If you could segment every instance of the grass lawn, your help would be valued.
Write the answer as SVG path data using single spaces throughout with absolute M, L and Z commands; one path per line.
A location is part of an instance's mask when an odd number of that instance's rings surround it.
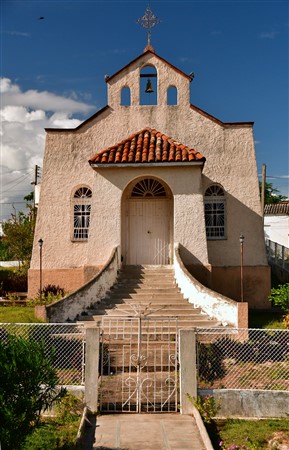
M 80 421 L 80 417 L 77 417 L 67 423 L 60 421 L 56 418 L 42 420 L 35 430 L 33 432 L 26 440 L 23 450 L 68 450 L 75 449 L 75 442 Z
M 42 321 L 36 319 L 34 315 L 34 307 L 26 306 L 0 306 L 0 323 L 27 323 L 40 322 Z
M 289 445 L 289 419 L 240 420 L 230 420 L 217 420 L 213 425 L 212 430 L 213 435 L 210 436 L 215 450 L 226 449 L 233 449 L 267 450 L 275 448 L 277 450 L 281 444 L 285 444 Z M 220 442 L 223 442 L 222 446 L 220 446 Z

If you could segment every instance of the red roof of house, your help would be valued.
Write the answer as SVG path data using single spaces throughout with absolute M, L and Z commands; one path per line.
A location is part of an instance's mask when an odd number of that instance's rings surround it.
M 178 163 L 205 162 L 205 157 L 195 150 L 188 147 L 161 133 L 154 129 L 147 128 L 130 136 L 124 140 L 94 155 L 89 161 L 90 164 L 125 164 L 148 163 Z
M 267 215 L 289 215 L 289 201 L 283 201 L 285 202 L 281 202 L 273 204 L 266 204 L 264 210 L 264 214 Z

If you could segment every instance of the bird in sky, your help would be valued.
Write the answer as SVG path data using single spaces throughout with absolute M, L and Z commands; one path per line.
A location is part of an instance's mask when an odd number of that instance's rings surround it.
M 39 20 L 44 20 L 44 17 L 42 16 L 37 19 Z

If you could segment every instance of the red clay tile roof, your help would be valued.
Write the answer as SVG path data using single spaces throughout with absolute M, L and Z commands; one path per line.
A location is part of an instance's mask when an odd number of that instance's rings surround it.
M 173 139 L 168 137 L 154 129 L 147 128 L 130 136 L 126 139 L 117 144 L 106 149 L 94 155 L 89 161 L 90 164 L 105 164 L 150 163 L 171 163 L 205 162 L 205 157 L 197 151 L 179 143 Z
M 265 205 L 264 211 L 265 215 L 289 215 L 289 201 L 283 201 L 285 202 L 281 202 L 274 204 L 269 204 Z

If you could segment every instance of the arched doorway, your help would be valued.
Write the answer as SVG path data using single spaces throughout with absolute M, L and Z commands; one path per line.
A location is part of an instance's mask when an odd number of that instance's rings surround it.
M 125 237 L 125 263 L 132 265 L 146 264 L 147 265 L 157 265 L 170 264 L 172 261 L 172 196 L 168 187 L 155 178 L 146 177 L 132 184 L 128 189 L 128 193 L 125 207 L 126 211 L 124 239 Z

